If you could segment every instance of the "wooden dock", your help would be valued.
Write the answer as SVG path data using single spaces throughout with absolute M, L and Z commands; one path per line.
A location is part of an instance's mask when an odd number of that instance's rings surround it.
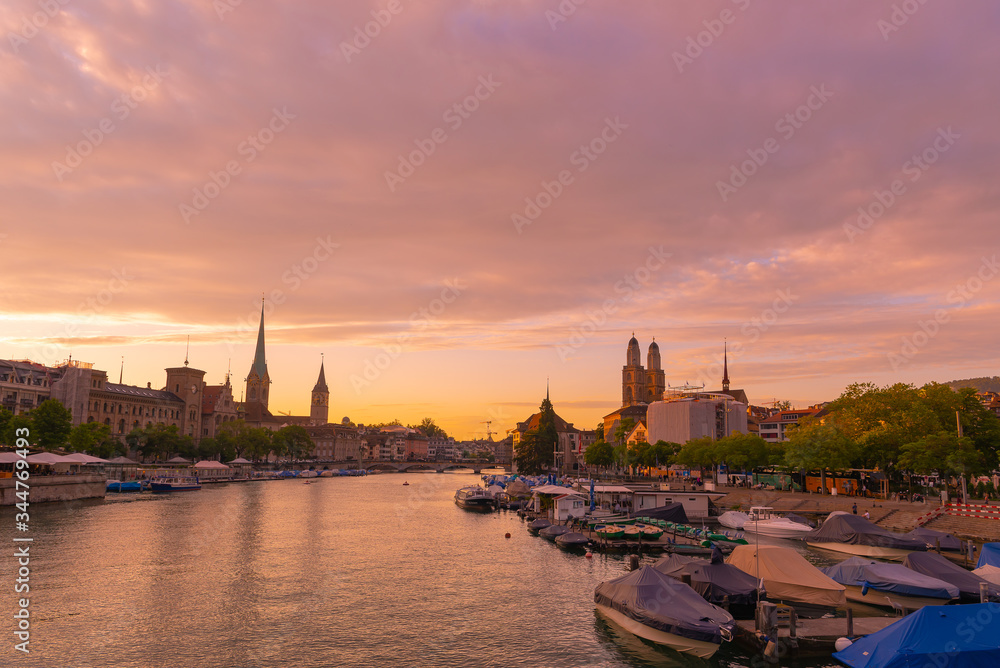
M 789 626 L 779 627 L 777 641 L 773 657 L 778 660 L 802 657 L 829 656 L 835 651 L 835 643 L 837 639 L 848 636 L 848 619 L 844 617 L 837 618 L 797 619 L 793 637 L 792 630 Z M 765 650 L 766 641 L 756 632 L 754 620 L 738 620 L 735 641 L 753 653 L 758 655 Z M 902 618 L 899 617 L 853 617 L 853 639 L 869 635 L 883 629 Z

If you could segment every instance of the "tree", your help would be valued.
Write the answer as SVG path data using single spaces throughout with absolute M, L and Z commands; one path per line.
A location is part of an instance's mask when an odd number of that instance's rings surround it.
M 415 428 L 429 438 L 438 437 L 443 438 L 447 438 L 448 436 L 444 429 L 437 425 L 436 424 L 433 418 L 425 417 L 420 424 Z
M 849 468 L 860 455 L 860 448 L 834 421 L 822 422 L 813 418 L 805 418 L 789 431 L 789 438 L 785 451 L 785 460 L 788 467 L 805 472 L 818 469 L 821 474 L 821 483 L 822 493 L 826 495 L 826 470 L 834 471 Z
M 624 443 L 628 435 L 635 426 L 635 419 L 628 417 L 621 420 L 613 435 L 613 443 L 620 445 Z
M 983 471 L 983 458 L 975 448 L 970 437 L 959 438 L 956 434 L 943 431 L 902 446 L 899 464 L 900 468 L 924 475 L 938 473 L 944 476 L 975 474 Z
M 721 439 L 716 442 L 719 458 L 731 468 L 743 472 L 751 471 L 756 468 L 767 466 L 770 462 L 770 451 L 769 444 L 757 434 L 744 434 L 737 431 Z
M 67 449 L 72 452 L 83 452 L 90 455 L 107 459 L 126 454 L 126 446 L 111 434 L 110 426 L 95 422 L 78 425 L 72 428 L 67 441 Z
M 540 406 L 538 428 L 530 430 L 523 435 L 516 448 L 514 459 L 519 471 L 532 475 L 540 474 L 548 470 L 553 464 L 554 451 L 558 438 L 555 423 L 555 415 L 550 401 L 547 397 Z
M 126 438 L 127 442 L 136 444 L 135 448 L 143 458 L 154 458 L 165 459 L 185 449 L 190 441 L 190 437 L 180 435 L 177 425 L 167 425 L 160 423 L 144 429 L 133 430 Z
M 283 453 L 288 455 L 291 460 L 302 459 L 313 452 L 315 446 L 307 431 L 299 425 L 288 425 L 273 434 L 272 445 L 277 455 L 279 450 Z
M 246 429 L 243 437 L 247 454 L 251 457 L 252 461 L 259 461 L 266 458 L 272 451 L 274 447 L 272 442 L 273 434 L 269 429 L 262 427 L 251 427 Z
M 602 439 L 595 442 L 588 447 L 584 453 L 584 461 L 589 466 L 596 467 L 597 469 L 610 467 L 614 462 L 614 451 L 613 447 Z
M 231 451 L 235 456 L 232 458 L 243 457 L 248 450 L 248 436 L 250 428 L 244 420 L 235 420 L 224 423 L 219 429 L 216 437 L 221 445 L 223 450 Z
M 72 414 L 60 401 L 53 399 L 47 399 L 29 413 L 32 423 L 34 435 L 39 446 L 46 449 L 64 445 L 72 429 Z
M 659 440 L 645 451 L 643 465 L 649 467 L 669 468 L 676 460 L 677 454 L 682 448 L 681 444 Z
M 4 437 L 7 427 L 10 421 L 14 416 L 12 412 L 6 408 L 0 407 L 0 438 L 4 438 L 4 443 L 6 440 Z
M 28 434 L 26 440 L 33 445 L 37 443 L 37 436 L 33 429 L 33 423 L 30 417 L 26 414 L 14 415 L 7 420 L 5 429 L 3 435 L 3 442 L 10 446 L 14 446 L 18 438 L 26 438 L 23 436 L 17 434 L 24 434 L 26 429 Z
M 691 440 L 684 444 L 677 455 L 677 462 L 690 467 L 709 468 L 714 467 L 722 462 L 722 451 L 714 440 L 707 436 Z

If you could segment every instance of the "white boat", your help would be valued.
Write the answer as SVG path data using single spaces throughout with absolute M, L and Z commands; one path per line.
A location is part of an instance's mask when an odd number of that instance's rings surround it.
M 746 533 L 756 533 L 760 535 L 777 538 L 801 539 L 813 530 L 808 526 L 774 514 L 773 507 L 752 507 L 748 517 L 742 528 Z
M 749 514 L 738 511 L 728 511 L 719 516 L 718 520 L 721 525 L 731 529 L 742 530 L 746 522 L 749 518 Z
M 319 473 L 313 470 L 304 470 L 299 473 L 298 478 L 312 478 L 319 477 Z
M 456 504 L 463 509 L 477 511 L 492 511 L 494 508 L 494 500 L 489 491 L 481 487 L 475 486 L 467 486 L 456 491 L 454 499 Z
M 637 636 L 682 652 L 705 658 L 713 656 L 722 643 L 732 640 L 735 624 L 733 617 L 723 609 L 709 603 L 689 586 L 647 565 L 619 578 L 599 584 L 595 590 L 595 602 L 597 611 L 622 629 Z
M 151 490 L 155 493 L 159 493 L 183 491 L 195 491 L 201 489 L 201 485 L 197 477 L 191 477 L 175 476 L 171 477 L 153 478 L 150 483 Z

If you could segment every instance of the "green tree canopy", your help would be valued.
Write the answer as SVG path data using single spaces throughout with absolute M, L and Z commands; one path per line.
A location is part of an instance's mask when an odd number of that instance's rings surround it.
M 788 467 L 806 472 L 812 470 L 819 470 L 821 474 L 821 486 L 823 495 L 827 493 L 825 478 L 827 471 L 835 471 L 849 468 L 860 455 L 860 448 L 837 423 L 831 420 L 825 422 L 812 418 L 805 418 L 789 431 L 789 439 L 785 447 L 785 462 Z
M 110 426 L 95 422 L 78 425 L 72 428 L 67 441 L 67 450 L 74 452 L 83 452 L 90 455 L 107 459 L 126 454 L 126 447 L 120 440 L 111 435 Z
M 304 427 L 297 425 L 288 425 L 273 434 L 272 445 L 276 454 L 280 453 L 286 455 L 293 460 L 303 459 L 313 452 L 315 445 Z
M 33 434 L 39 446 L 46 449 L 63 446 L 69 436 L 72 429 L 72 416 L 70 411 L 64 407 L 60 401 L 53 399 L 47 399 L 29 413 L 32 422 Z
M 447 438 L 448 436 L 444 429 L 436 424 L 433 418 L 425 417 L 418 426 L 413 427 L 425 435 L 430 438 L 434 437 Z
M 514 458 L 519 471 L 532 475 L 540 474 L 548 470 L 553 464 L 554 451 L 558 438 L 555 423 L 555 414 L 551 403 L 547 397 L 541 403 L 538 427 L 525 433 L 515 449 Z
M 967 437 L 959 438 L 956 434 L 943 431 L 902 446 L 899 467 L 905 470 L 924 475 L 936 473 L 946 476 L 983 473 L 983 457 L 975 448 L 971 438 Z
M 584 460 L 587 465 L 598 468 L 606 468 L 610 466 L 614 463 L 614 451 L 613 447 L 602 439 L 597 441 L 589 446 L 584 453 Z
M 678 463 L 691 467 L 714 467 L 723 461 L 721 450 L 718 446 L 718 442 L 707 436 L 690 440 L 683 445 L 676 458 Z
M 26 440 L 32 445 L 37 444 L 37 436 L 33 429 L 33 422 L 27 414 L 20 414 L 18 415 L 13 415 L 7 419 L 5 429 L 3 433 L 2 439 L 4 443 L 10 446 L 14 446 L 19 436 L 17 435 L 20 430 L 27 429 L 28 433 Z

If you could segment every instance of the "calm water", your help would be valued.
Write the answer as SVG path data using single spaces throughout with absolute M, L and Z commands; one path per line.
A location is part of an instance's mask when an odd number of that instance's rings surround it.
M 594 615 L 593 590 L 598 582 L 625 574 L 620 558 L 573 556 L 530 534 L 515 513 L 480 515 L 461 510 L 451 501 L 455 488 L 479 481 L 472 473 L 320 479 L 312 485 L 293 480 L 208 486 L 199 492 L 154 496 L 128 496 L 96 502 L 39 505 L 32 509 L 32 655 L 12 651 L 9 632 L 0 651 L 0 665 L 59 667 L 160 666 L 235 668 L 361 666 L 750 666 L 750 659 L 730 644 L 708 662 L 683 656 L 624 635 Z M 5 620 L 10 620 L 14 596 L 6 585 L 0 602 Z M 0 515 L 9 546 L 14 509 L 5 507 Z M 9 557 L 0 561 L 8 583 L 17 567 Z M 809 666 L 834 666 L 832 659 Z

